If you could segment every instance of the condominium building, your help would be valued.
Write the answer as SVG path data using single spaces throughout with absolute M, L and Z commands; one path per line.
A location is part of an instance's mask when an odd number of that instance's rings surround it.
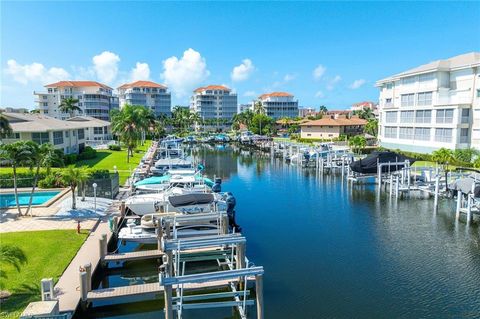
M 167 91 L 167 87 L 157 83 L 149 81 L 138 81 L 124 84 L 117 88 L 119 96 L 120 107 L 126 104 L 135 105 L 141 105 L 150 108 L 156 116 L 160 116 L 162 114 L 169 116 L 171 115 L 171 93 Z
M 248 104 L 239 104 L 238 107 L 237 113 L 242 113 L 248 110 L 252 110 L 252 106 L 251 102 L 250 104 L 246 103 Z
M 380 90 L 379 103 L 379 139 L 380 145 L 389 148 L 424 153 L 429 153 L 442 147 L 453 149 L 459 149 L 471 147 L 480 149 L 480 53 L 474 52 L 453 57 L 448 59 L 435 61 L 377 81 L 376 85 Z
M 90 117 L 74 117 L 67 120 L 61 120 L 48 116 L 40 114 L 16 113 L 9 113 L 5 112 L 1 114 L 6 117 L 9 122 L 13 132 L 7 136 L 0 136 L 1 142 L 7 144 L 22 140 L 28 140 L 33 141 L 39 144 L 50 143 L 57 149 L 61 150 L 66 154 L 78 153 L 82 151 L 89 140 L 111 140 L 110 123 L 105 121 Z
M 350 108 L 350 110 L 354 112 L 357 111 L 361 111 L 365 109 L 369 109 L 373 111 L 375 111 L 377 108 L 377 104 L 371 101 L 364 101 L 362 102 L 354 103 Z
M 274 92 L 263 94 L 259 97 L 257 102 L 261 102 L 266 114 L 267 115 L 275 119 L 286 117 L 297 117 L 299 114 L 298 104 L 298 100 L 294 100 L 294 96 L 292 94 L 284 92 Z
M 74 112 L 74 115 L 84 115 L 108 121 L 110 118 L 109 114 L 112 109 L 118 109 L 118 98 L 113 95 L 112 88 L 98 82 L 92 81 L 62 81 L 51 84 L 45 85 L 46 92 L 34 92 L 36 108 L 40 113 L 48 116 L 64 120 L 71 116 L 69 113 L 60 112 L 59 107 L 62 101 L 67 98 L 73 98 L 78 100 L 77 106 L 82 110 L 78 112 Z
M 230 121 L 237 112 L 237 93 L 232 93 L 230 88 L 220 85 L 208 85 L 210 86 L 201 87 L 196 89 L 191 99 L 190 109 L 193 111 L 198 113 L 202 119 L 207 120 L 215 119 L 223 122 Z
M 317 113 L 318 112 L 316 108 L 312 107 L 302 107 L 300 108 L 299 109 L 298 116 L 300 117 L 315 116 Z

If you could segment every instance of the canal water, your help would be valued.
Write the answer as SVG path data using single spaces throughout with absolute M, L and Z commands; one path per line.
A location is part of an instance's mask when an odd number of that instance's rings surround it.
M 348 185 L 340 176 L 320 175 L 313 170 L 305 170 L 253 152 L 225 147 L 203 147 L 193 152 L 206 164 L 206 174 L 223 178 L 223 191 L 231 191 L 237 198 L 237 221 L 247 239 L 247 256 L 253 264 L 265 266 L 264 293 L 266 318 L 286 319 L 291 318 L 480 318 L 480 232 L 477 222 L 469 226 L 463 221 L 455 222 L 453 203 L 441 200 L 439 213 L 433 214 L 433 200 L 393 200 L 384 195 L 377 197 L 374 184 Z M 161 301 L 142 302 L 129 297 L 125 305 L 96 304 L 96 308 L 81 317 L 132 318 L 163 318 Z M 157 281 L 155 262 L 141 262 L 111 270 L 99 279 L 99 285 L 108 287 Z M 183 318 L 233 318 L 231 309 L 212 310 L 186 310 Z M 119 251 L 132 251 L 136 245 L 120 246 Z M 252 306 L 249 317 L 254 318 L 255 311 Z

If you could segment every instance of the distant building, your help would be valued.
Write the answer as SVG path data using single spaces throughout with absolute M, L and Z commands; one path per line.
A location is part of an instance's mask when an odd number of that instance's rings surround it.
M 310 139 L 324 139 L 337 138 L 341 135 L 351 136 L 354 135 L 362 134 L 367 121 L 356 117 L 353 117 L 349 119 L 345 118 L 341 118 L 336 119 L 326 117 L 328 118 L 324 118 L 307 122 L 300 124 L 301 132 L 301 138 Z
M 121 108 L 124 104 L 137 105 L 141 105 L 150 108 L 156 116 L 163 114 L 170 116 L 171 114 L 171 93 L 167 91 L 167 87 L 166 86 L 149 81 L 138 81 L 124 84 L 117 88 L 119 96 L 119 103 Z
M 275 119 L 286 117 L 297 117 L 299 113 L 298 106 L 298 100 L 294 100 L 294 96 L 292 94 L 284 92 L 273 92 L 271 93 L 262 94 L 258 99 L 261 103 L 267 115 Z
M 305 108 L 301 108 L 297 109 L 299 110 L 298 116 L 300 117 L 315 116 L 318 112 L 315 108 L 311 107 L 303 107 Z
M 380 89 L 379 102 L 379 137 L 380 145 L 387 148 L 423 153 L 429 153 L 443 147 L 449 149 L 480 148 L 480 52 L 474 52 L 428 63 L 378 81 L 375 85 Z
M 377 108 L 377 104 L 373 102 L 369 101 L 365 101 L 363 102 L 355 103 L 351 106 L 350 110 L 353 112 L 357 111 L 361 111 L 364 109 L 370 109 L 374 112 Z
M 252 105 L 251 103 L 249 104 L 240 104 L 238 105 L 238 109 L 237 113 L 241 113 L 246 111 L 247 110 L 252 110 Z
M 203 87 L 197 88 L 191 98 L 191 102 L 190 109 L 193 111 L 198 113 L 203 120 L 209 120 L 214 119 L 219 120 L 219 123 L 227 121 L 230 121 L 237 112 L 237 94 L 231 92 L 230 88 L 220 85 L 210 85 Z
M 324 117 L 335 119 L 344 118 L 348 118 L 352 117 L 353 113 L 352 111 L 348 110 L 328 110 L 324 115 Z
M 100 140 L 111 140 L 110 122 L 108 122 L 91 117 L 80 116 L 72 118 L 68 120 L 61 120 L 41 114 L 1 113 L 8 119 L 13 132 L 7 136 L 2 136 L 2 143 L 7 144 L 22 140 L 30 140 L 39 144 L 50 143 L 57 149 L 61 150 L 66 154 L 78 153 L 82 151 L 89 139 Z
M 20 108 L 7 107 L 3 108 L 0 108 L 0 112 L 17 113 L 29 113 L 30 111 L 26 108 Z
M 69 113 L 64 113 L 59 110 L 59 106 L 63 99 L 70 98 L 78 99 L 78 105 L 81 110 L 80 112 L 75 112 L 74 115 L 85 115 L 108 121 L 110 119 L 109 114 L 112 109 L 118 109 L 119 105 L 117 97 L 113 96 L 112 88 L 98 82 L 92 81 L 62 81 L 46 85 L 47 92 L 34 92 L 36 107 L 40 114 L 46 115 L 58 119 L 68 119 Z

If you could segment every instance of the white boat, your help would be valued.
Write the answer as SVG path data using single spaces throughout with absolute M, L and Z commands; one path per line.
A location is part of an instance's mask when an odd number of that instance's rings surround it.
M 180 188 L 192 191 L 197 192 L 208 192 L 211 190 L 208 188 L 214 186 L 212 181 L 197 174 L 189 174 L 194 170 L 176 170 L 174 175 L 167 174 L 162 176 L 152 177 L 140 181 L 134 184 L 136 193 L 157 193 L 168 190 L 170 188 Z
M 156 161 L 154 166 L 150 168 L 150 170 L 151 174 L 156 175 L 161 175 L 166 174 L 169 170 L 180 169 L 192 169 L 192 161 L 188 158 L 161 158 Z
M 191 189 L 174 188 L 158 193 L 135 195 L 128 198 L 125 202 L 127 208 L 135 214 L 141 216 L 154 213 L 178 213 L 187 214 L 204 213 L 218 211 L 226 211 L 226 204 L 221 194 L 211 193 L 204 193 L 196 192 Z

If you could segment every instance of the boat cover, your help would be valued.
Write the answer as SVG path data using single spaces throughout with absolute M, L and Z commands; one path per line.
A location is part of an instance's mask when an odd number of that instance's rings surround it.
M 376 151 L 373 152 L 365 158 L 354 162 L 350 164 L 350 168 L 355 172 L 365 174 L 374 174 L 378 172 L 377 164 L 392 162 L 390 163 L 399 162 L 404 162 L 409 159 L 411 165 L 417 160 L 394 152 L 386 151 Z M 382 166 L 382 172 L 390 172 L 400 170 L 406 165 L 401 164 L 394 166 Z
M 203 204 L 208 204 L 214 201 L 214 197 L 212 194 L 208 193 L 194 193 L 192 194 L 187 194 L 183 195 L 171 196 L 168 199 L 171 205 L 175 207 L 184 206 L 189 206 Z
M 166 182 L 170 179 L 170 176 L 154 176 L 152 177 L 146 178 L 142 180 L 135 183 L 134 186 L 148 185 L 153 184 L 160 184 Z
M 455 190 L 460 191 L 465 194 L 470 194 L 472 191 L 473 184 L 474 186 L 474 197 L 480 197 L 480 186 L 478 183 L 478 179 L 474 179 L 473 177 L 465 177 L 467 178 L 462 178 L 458 179 L 449 185 L 450 190 Z

